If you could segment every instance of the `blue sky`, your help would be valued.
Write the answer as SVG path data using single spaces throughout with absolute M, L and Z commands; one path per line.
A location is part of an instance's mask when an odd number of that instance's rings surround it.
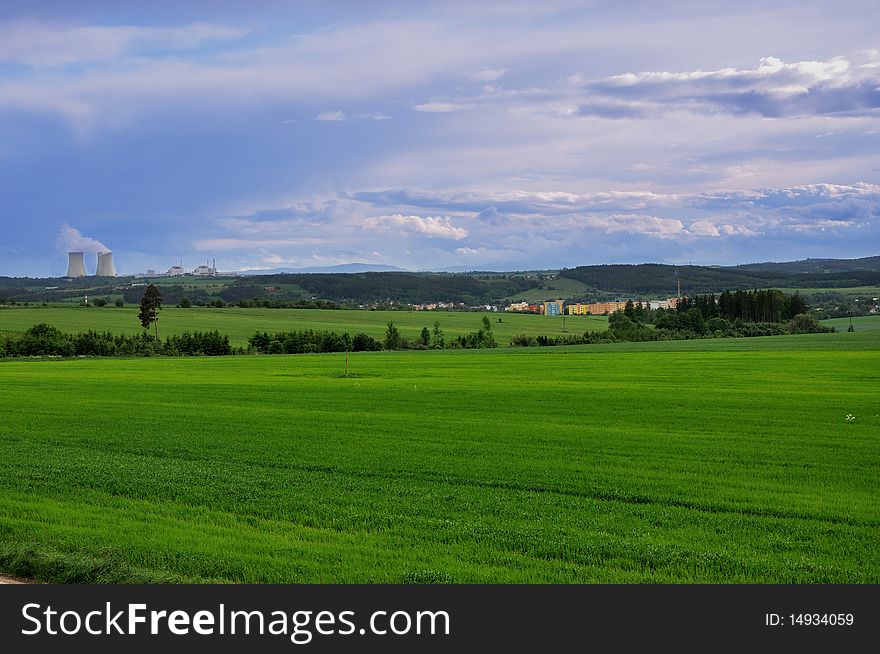
M 725 264 L 818 257 L 856 257 L 880 254 L 880 4 L 874 2 L 567 2 L 150 2 L 7 2 L 0 6 L 0 275 L 62 275 L 69 249 L 113 249 L 119 272 L 165 269 L 182 258 L 187 268 L 214 257 L 222 270 L 315 266 L 354 262 L 391 264 L 410 269 L 517 269 L 642 262 Z

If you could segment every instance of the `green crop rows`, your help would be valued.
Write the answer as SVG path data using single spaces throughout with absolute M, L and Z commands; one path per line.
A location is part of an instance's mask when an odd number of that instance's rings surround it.
M 880 329 L 838 334 L 513 350 L 362 353 L 351 356 L 352 377 L 342 377 L 344 355 L 41 361 L 0 361 L 0 571 L 55 581 L 398 582 L 880 582 Z

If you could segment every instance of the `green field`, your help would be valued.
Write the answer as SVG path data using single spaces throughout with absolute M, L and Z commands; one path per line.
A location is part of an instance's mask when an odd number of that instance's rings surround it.
M 536 287 L 511 295 L 503 299 L 509 302 L 526 301 L 532 303 L 539 303 L 546 300 L 559 299 L 567 299 L 579 296 L 583 296 L 595 291 L 582 282 L 572 279 L 558 277 L 560 278 L 536 282 Z
M 242 346 L 256 331 L 331 330 L 353 334 L 361 332 L 380 338 L 384 336 L 388 322 L 392 320 L 406 338 L 416 341 L 423 326 L 431 329 L 435 320 L 439 322 L 447 338 L 478 330 L 483 315 L 490 316 L 495 336 L 500 345 L 507 345 L 513 336 L 522 333 L 556 335 L 564 334 L 563 327 L 570 333 L 606 330 L 608 322 L 604 316 L 574 316 L 565 318 L 527 314 L 429 311 L 376 311 L 297 309 L 245 309 L 237 308 L 209 308 L 163 308 L 160 312 L 159 328 L 161 337 L 189 331 L 217 330 L 229 336 L 233 346 Z M 0 308 L 0 332 L 20 332 L 37 323 L 49 323 L 64 331 L 84 331 L 89 329 L 133 334 L 142 331 L 135 308 L 37 307 Z
M 0 362 L 0 571 L 55 581 L 407 582 L 678 582 L 879 583 L 880 574 L 880 329 L 858 333 L 512 350 L 362 353 L 352 356 L 353 377 L 342 378 L 343 355 L 131 359 L 9 360 Z
M 857 287 L 838 287 L 805 288 L 783 287 L 779 289 L 786 293 L 791 294 L 796 292 L 808 298 L 815 295 L 822 295 L 830 293 L 837 293 L 844 296 L 855 297 L 875 297 L 880 296 L 880 287 L 876 286 L 859 286 Z
M 839 331 L 846 331 L 851 322 L 855 331 L 859 331 L 880 329 L 880 315 L 874 315 L 872 316 L 860 316 L 851 318 L 841 318 L 829 319 L 821 321 L 824 325 L 832 326 Z

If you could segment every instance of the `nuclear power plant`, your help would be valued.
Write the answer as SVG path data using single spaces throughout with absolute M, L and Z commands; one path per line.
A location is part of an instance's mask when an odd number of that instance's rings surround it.
M 113 261 L 112 252 L 97 252 L 97 263 L 96 276 L 105 277 L 115 277 L 116 273 Z
M 68 264 L 67 277 L 75 278 L 88 276 L 87 275 L 84 263 L 84 252 L 68 252 L 69 261 Z
M 67 277 L 71 278 L 88 277 L 84 262 L 84 252 L 68 252 L 68 264 Z M 112 252 L 98 252 L 96 270 L 95 276 L 108 277 L 114 277 L 117 275 L 114 264 Z

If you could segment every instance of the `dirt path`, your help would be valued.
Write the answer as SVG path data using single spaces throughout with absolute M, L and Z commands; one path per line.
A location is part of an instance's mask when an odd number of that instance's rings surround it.
M 0 575 L 0 584 L 23 584 L 32 583 L 30 581 Z

